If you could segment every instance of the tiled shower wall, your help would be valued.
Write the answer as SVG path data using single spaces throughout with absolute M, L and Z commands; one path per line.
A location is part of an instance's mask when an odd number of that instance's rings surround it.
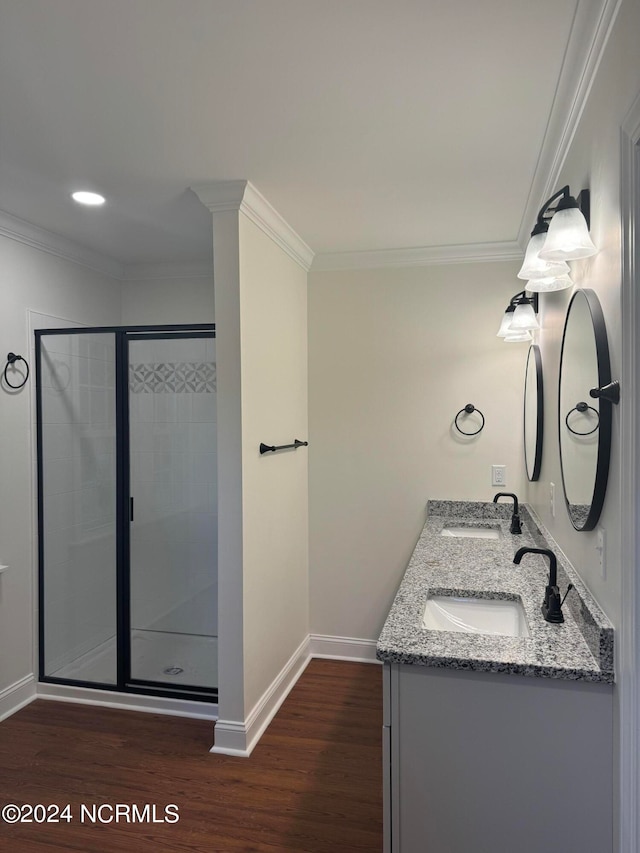
M 134 499 L 134 522 L 131 527 L 131 611 L 133 628 L 153 628 L 156 623 L 180 633 L 217 634 L 217 525 L 215 340 L 203 339 L 132 340 L 129 345 L 129 377 L 131 492 Z M 192 601 L 198 601 L 198 606 L 190 607 Z

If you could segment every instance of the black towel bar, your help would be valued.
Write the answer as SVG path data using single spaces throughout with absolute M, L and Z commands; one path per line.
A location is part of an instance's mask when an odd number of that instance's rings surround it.
M 308 441 L 301 441 L 297 439 L 294 439 L 294 443 L 290 444 L 278 446 L 273 446 L 262 443 L 259 445 L 260 455 L 269 452 L 273 452 L 285 449 L 289 449 L 291 448 L 296 449 L 302 446 L 308 446 Z

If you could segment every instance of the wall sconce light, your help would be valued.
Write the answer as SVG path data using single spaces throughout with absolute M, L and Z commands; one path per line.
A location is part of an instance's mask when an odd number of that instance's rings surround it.
M 523 265 L 517 276 L 531 283 L 527 289 L 533 292 L 546 292 L 570 287 L 573 283 L 569 275 L 568 261 L 592 256 L 597 250 L 589 235 L 590 195 L 589 190 L 583 189 L 576 200 L 570 193 L 570 189 L 568 185 L 557 192 L 544 203 L 538 214 L 536 223 L 526 250 Z
M 503 316 L 497 336 L 502 338 L 507 342 L 524 342 L 532 340 L 531 332 L 540 328 L 536 315 L 538 310 L 538 297 L 536 292 L 531 296 L 526 296 L 525 291 L 521 292 L 512 297 Z
M 566 273 L 555 277 L 551 276 L 542 278 L 529 280 L 527 284 L 527 290 L 537 293 L 546 292 L 550 292 L 565 289 L 573 286 L 573 282 L 568 273 Z
M 507 334 L 504 338 L 504 343 L 513 343 L 530 342 L 534 339 L 529 331 L 524 331 L 522 332 L 511 332 Z
M 515 309 L 515 305 L 512 300 L 509 304 L 502 318 L 501 324 L 496 336 L 504 338 L 508 334 Z

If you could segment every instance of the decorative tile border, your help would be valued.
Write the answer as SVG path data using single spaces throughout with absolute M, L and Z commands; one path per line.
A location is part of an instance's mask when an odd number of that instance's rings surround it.
M 182 362 L 173 363 L 129 364 L 129 388 L 132 393 L 216 393 L 216 362 Z

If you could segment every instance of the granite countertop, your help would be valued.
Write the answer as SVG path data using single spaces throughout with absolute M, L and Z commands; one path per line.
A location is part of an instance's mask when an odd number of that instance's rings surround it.
M 613 662 L 613 627 L 550 535 L 525 505 L 519 505 L 523 531 L 521 535 L 512 535 L 509 531 L 512 508 L 510 503 L 500 504 L 473 502 L 429 501 L 426 522 L 379 638 L 376 656 L 380 661 L 464 670 L 499 672 L 539 677 L 612 683 L 614 679 Z M 522 601 L 531 633 L 528 638 L 429 630 L 421 627 L 422 616 L 428 596 L 445 592 L 459 596 L 473 595 Z M 550 624 L 544 620 L 540 609 L 549 572 L 549 559 L 539 555 L 526 555 L 520 565 L 513 564 L 513 556 L 519 547 L 549 547 L 558 557 L 558 584 L 563 597 L 569 582 L 574 584 L 563 606 L 564 624 Z M 492 527 L 501 533 L 498 540 L 441 536 L 444 526 Z

